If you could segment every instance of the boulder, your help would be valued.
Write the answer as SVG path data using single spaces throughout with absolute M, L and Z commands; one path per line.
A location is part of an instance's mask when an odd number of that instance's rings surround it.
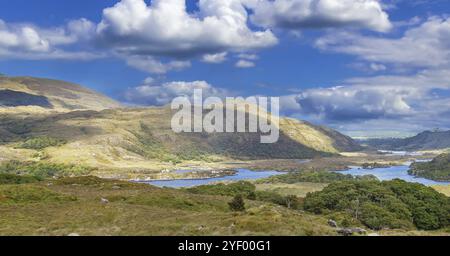
M 328 221 L 328 225 L 332 227 L 337 228 L 338 227 L 337 222 L 331 219 L 329 220 Z
M 343 229 L 339 229 L 338 228 L 337 233 L 344 236 L 350 236 L 354 234 L 352 233 L 354 233 L 352 229 L 348 228 L 341 228 Z
M 340 234 L 344 236 L 350 236 L 355 234 L 359 235 L 363 235 L 367 233 L 368 232 L 364 229 L 360 228 L 342 228 L 337 230 L 338 234 Z

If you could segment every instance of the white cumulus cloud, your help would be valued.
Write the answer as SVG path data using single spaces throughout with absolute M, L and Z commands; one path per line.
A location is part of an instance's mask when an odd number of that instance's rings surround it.
M 431 17 L 420 25 L 407 29 L 403 36 L 399 38 L 383 38 L 352 33 L 344 32 L 330 34 L 317 40 L 316 45 L 319 49 L 329 51 L 354 55 L 364 60 L 371 62 L 385 63 L 397 65 L 404 67 L 433 68 L 450 65 L 450 18 Z
M 104 44 L 113 47 L 118 51 L 132 54 L 153 55 L 166 55 L 178 57 L 182 57 L 209 54 L 215 54 L 229 50 L 241 50 L 265 48 L 275 45 L 278 41 L 270 30 L 252 31 L 247 25 L 248 15 L 246 10 L 240 1 L 228 0 L 224 1 L 206 0 L 200 0 L 198 4 L 200 10 L 195 14 L 187 12 L 185 0 L 155 0 L 148 6 L 144 0 L 122 0 L 113 7 L 107 8 L 103 11 L 103 18 L 97 29 L 97 33 Z
M 125 56 L 123 57 L 126 61 L 128 65 L 139 70 L 149 73 L 158 74 L 164 74 L 170 71 L 178 71 L 187 68 L 191 66 L 191 62 L 187 61 L 175 60 L 164 63 L 158 60 L 151 56 L 146 56 L 135 55 L 131 56 Z
M 253 22 L 262 26 L 272 28 L 276 27 L 296 30 L 307 28 L 351 27 L 360 28 L 365 28 L 381 32 L 385 32 L 393 28 L 388 15 L 384 10 L 379 0 L 374 0 L 280 0 L 275 0 L 271 1 L 265 0 L 256 0 L 252 2 L 254 13 L 251 18 Z
M 234 65 L 238 68 L 252 68 L 256 66 L 256 64 L 254 62 L 246 60 L 240 60 Z
M 10 24 L 0 19 L 0 58 L 7 59 L 90 59 L 99 57 L 102 55 L 80 50 L 73 50 L 69 51 L 64 49 L 64 46 L 89 40 L 95 25 L 84 19 L 70 21 L 67 25 L 61 27 L 49 28 L 42 28 L 29 24 Z
M 204 62 L 218 64 L 216 63 L 221 63 L 225 61 L 226 61 L 228 52 L 222 52 L 224 53 L 210 54 L 206 54 L 202 57 L 202 61 Z
M 215 87 L 205 81 L 194 81 L 190 82 L 182 81 L 178 81 L 159 83 L 151 79 L 147 79 L 142 85 L 129 89 L 125 94 L 125 99 L 126 101 L 134 104 L 145 105 L 161 106 L 169 104 L 174 98 L 181 96 L 193 97 L 195 89 L 201 89 L 204 97 L 209 97 L 213 96 L 218 97 L 224 97 L 230 94 L 228 91 L 224 89 Z

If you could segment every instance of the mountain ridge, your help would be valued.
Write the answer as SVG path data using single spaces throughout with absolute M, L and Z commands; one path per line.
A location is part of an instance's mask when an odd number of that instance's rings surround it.
M 61 111 L 44 111 L 33 113 L 34 108 L 45 109 L 40 106 L 19 107 L 16 111 L 0 114 L 0 152 L 5 156 L 1 160 L 20 159 L 52 161 L 54 162 L 98 167 L 102 169 L 129 169 L 136 171 L 152 168 L 158 171 L 188 162 L 211 163 L 236 159 L 248 160 L 259 159 L 308 159 L 317 157 L 335 155 L 344 152 L 361 150 L 360 146 L 351 138 L 331 129 L 292 118 L 280 118 L 280 141 L 272 144 L 260 144 L 260 133 L 174 133 L 171 128 L 171 121 L 174 111 L 168 107 L 120 108 L 118 104 L 111 104 L 111 108 L 103 109 L 96 105 L 89 105 L 96 95 L 89 90 L 63 82 L 61 91 L 51 91 L 58 81 L 39 79 L 40 96 L 46 97 L 52 103 L 58 100 L 66 101 L 71 98 L 65 94 L 67 87 L 77 96 L 75 100 L 85 103 L 92 109 L 72 110 L 63 107 Z M 23 91 L 28 92 L 23 87 L 30 83 L 20 80 L 13 80 L 16 89 L 21 86 Z M 99 96 L 105 103 L 115 103 L 101 95 Z M 52 146 L 51 141 L 65 141 Z M 33 78 L 25 78 L 25 81 L 36 81 Z M 31 145 L 38 148 L 23 147 L 23 145 Z M 2 109 L 17 109 L 0 107 L 0 113 Z M 5 90 L 15 89 L 10 86 Z M 84 99 L 85 94 L 88 99 Z
M 450 148 L 450 131 L 425 131 L 420 133 L 415 136 L 407 138 L 398 138 L 376 139 L 362 141 L 360 142 L 369 146 L 377 149 L 388 150 L 403 150 L 409 151 L 416 150 L 414 151 L 426 150 L 434 150 L 445 149 Z

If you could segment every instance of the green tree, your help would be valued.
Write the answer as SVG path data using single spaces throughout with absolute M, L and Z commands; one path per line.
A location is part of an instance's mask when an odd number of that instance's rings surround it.
M 290 209 L 293 208 L 297 208 L 298 204 L 299 204 L 299 200 L 297 196 L 293 195 L 289 195 L 285 197 L 286 203 L 286 207 Z
M 234 211 L 239 212 L 245 211 L 245 203 L 242 195 L 236 195 L 231 202 L 228 203 L 230 208 L 230 210 Z

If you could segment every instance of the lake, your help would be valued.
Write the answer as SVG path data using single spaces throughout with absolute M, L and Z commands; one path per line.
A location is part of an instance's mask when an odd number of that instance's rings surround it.
M 235 175 L 212 178 L 200 179 L 188 179 L 166 180 L 146 181 L 145 183 L 160 187 L 169 187 L 174 188 L 191 187 L 210 184 L 217 182 L 248 180 L 255 180 L 285 174 L 285 172 L 271 171 L 253 171 L 246 169 L 237 169 L 237 173 Z M 386 180 L 401 179 L 410 182 L 420 183 L 428 186 L 439 185 L 450 185 L 450 182 L 439 182 L 423 178 L 419 178 L 408 174 L 409 167 L 410 163 L 405 163 L 405 165 L 388 167 L 384 168 L 366 169 L 359 167 L 352 167 L 348 170 L 344 171 L 339 171 L 339 173 L 348 174 L 356 176 L 372 175 L 383 181 Z M 185 170 L 180 170 L 176 173 L 187 173 L 193 171 Z M 417 160 L 422 162 L 431 160 Z M 307 162 L 311 160 L 298 160 Z
M 407 181 L 407 182 L 420 183 L 427 186 L 440 185 L 450 185 L 450 182 L 439 182 L 423 178 L 416 177 L 408 174 L 409 165 L 404 165 L 400 166 L 394 166 L 385 168 L 365 169 L 358 167 L 352 167 L 351 169 L 344 171 L 338 172 L 344 174 L 349 174 L 355 176 L 372 175 L 383 181 L 388 180 L 399 179 Z
M 174 188 L 191 187 L 210 184 L 216 182 L 232 181 L 249 180 L 253 180 L 271 177 L 274 176 L 284 174 L 284 172 L 272 171 L 253 171 L 246 169 L 237 169 L 237 173 L 234 175 L 221 177 L 202 179 L 190 179 L 168 180 L 163 180 L 143 182 L 148 184 L 160 187 L 169 187 Z M 189 172 L 187 171 L 181 171 L 184 172 Z

